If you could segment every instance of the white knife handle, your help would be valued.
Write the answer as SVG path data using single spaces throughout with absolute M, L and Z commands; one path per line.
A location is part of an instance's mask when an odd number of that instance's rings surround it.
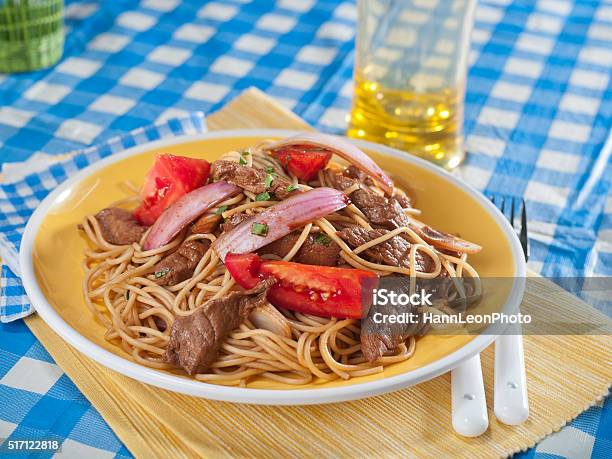
M 522 336 L 519 329 L 515 330 L 520 334 L 514 335 L 500 335 L 497 339 L 495 345 L 494 384 L 494 413 L 498 420 L 509 425 L 517 425 L 525 421 L 529 417 L 529 412 Z
M 454 429 L 458 434 L 468 437 L 475 437 L 484 433 L 488 427 L 488 417 L 481 366 L 480 355 L 478 354 L 451 371 L 452 402 L 452 424 Z

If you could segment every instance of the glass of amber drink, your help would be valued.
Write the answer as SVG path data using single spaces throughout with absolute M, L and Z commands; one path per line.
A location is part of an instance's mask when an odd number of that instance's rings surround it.
M 463 129 L 465 87 L 470 36 L 476 0 L 358 0 L 358 25 L 354 74 L 355 88 L 348 132 L 349 136 L 385 144 L 429 160 L 447 169 L 452 169 L 461 163 L 465 156 Z

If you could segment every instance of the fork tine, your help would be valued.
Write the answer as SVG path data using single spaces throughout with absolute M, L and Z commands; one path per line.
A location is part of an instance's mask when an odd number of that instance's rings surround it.
M 507 219 L 512 227 L 516 232 L 523 250 L 526 262 L 529 259 L 530 252 L 527 223 L 526 203 L 524 199 L 516 197 L 492 194 L 488 196 L 490 200 Z M 508 217 L 505 212 L 506 200 L 510 200 L 509 206 L 510 208 L 510 216 Z M 518 224 L 519 209 L 520 211 L 520 229 Z
M 523 248 L 525 259 L 527 262 L 530 254 L 529 242 L 527 228 L 527 220 L 526 207 L 526 203 L 524 199 L 522 199 L 521 224 L 521 228 L 519 238 L 521 244 Z

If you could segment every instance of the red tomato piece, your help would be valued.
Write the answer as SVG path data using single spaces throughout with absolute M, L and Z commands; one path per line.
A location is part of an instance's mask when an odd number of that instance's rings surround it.
M 141 204 L 134 213 L 135 217 L 144 225 L 152 225 L 162 213 L 166 209 L 184 195 L 207 182 L 210 171 L 210 163 L 205 160 L 190 158 L 168 154 L 158 154 L 154 164 L 147 174 L 144 185 L 141 191 Z
M 260 282 L 261 258 L 256 254 L 251 253 L 245 254 L 240 254 L 230 253 L 226 256 L 225 265 L 237 284 L 246 289 L 250 289 L 256 286 Z
M 292 262 L 261 260 L 257 254 L 227 254 L 225 265 L 236 282 L 244 288 L 253 288 L 262 278 L 273 277 L 278 282 L 269 289 L 267 298 L 273 305 L 295 311 L 325 317 L 353 318 L 358 319 L 362 317 L 364 312 L 364 299 L 372 298 L 372 290 L 376 285 L 378 277 L 373 273 L 364 270 L 300 264 Z
M 301 181 L 307 182 L 316 178 L 318 171 L 324 168 L 330 160 L 332 153 L 317 147 L 305 146 L 290 146 L 274 151 L 273 155 L 280 160 L 282 165 L 291 173 L 297 177 Z

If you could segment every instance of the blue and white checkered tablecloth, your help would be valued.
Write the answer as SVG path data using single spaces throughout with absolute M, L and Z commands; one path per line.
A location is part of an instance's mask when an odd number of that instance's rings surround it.
M 331 0 L 230 0 L 211 2 L 164 0 L 122 1 L 112 2 L 67 1 L 66 11 L 67 39 L 64 59 L 53 69 L 18 75 L 0 75 L 0 163 L 4 163 L 4 180 L 19 183 L 0 189 L 0 237 L 10 245 L 20 234 L 24 218 L 49 187 L 42 174 L 18 182 L 19 168 L 10 165 L 28 160 L 28 170 L 43 170 L 50 157 L 98 143 L 155 122 L 163 126 L 140 131 L 152 136 L 172 134 L 187 128 L 200 129 L 194 111 L 212 112 L 250 86 L 257 86 L 323 131 L 342 132 L 352 91 L 353 39 L 356 16 L 354 3 Z M 458 174 L 481 190 L 523 196 L 528 202 L 532 248 L 531 268 L 549 276 L 612 275 L 612 199 L 610 195 L 612 140 L 612 2 L 582 0 L 482 0 L 477 8 L 470 59 L 465 125 L 470 156 Z M 86 399 L 55 364 L 22 322 L 0 325 L 0 437 L 21 438 L 44 437 L 62 439 L 64 456 L 131 456 Z M 612 457 L 612 401 L 589 410 L 565 428 L 526 453 L 524 457 Z M 2 275 L 3 306 L 23 306 L 22 290 L 15 275 L 5 266 Z M 413 0 L 416 23 L 445 0 Z M 82 167 L 91 156 L 81 156 L 70 168 Z M 134 142 L 131 135 L 111 145 Z M 163 125 L 164 120 L 181 116 L 186 118 Z M 112 153 L 108 145 L 97 152 Z

